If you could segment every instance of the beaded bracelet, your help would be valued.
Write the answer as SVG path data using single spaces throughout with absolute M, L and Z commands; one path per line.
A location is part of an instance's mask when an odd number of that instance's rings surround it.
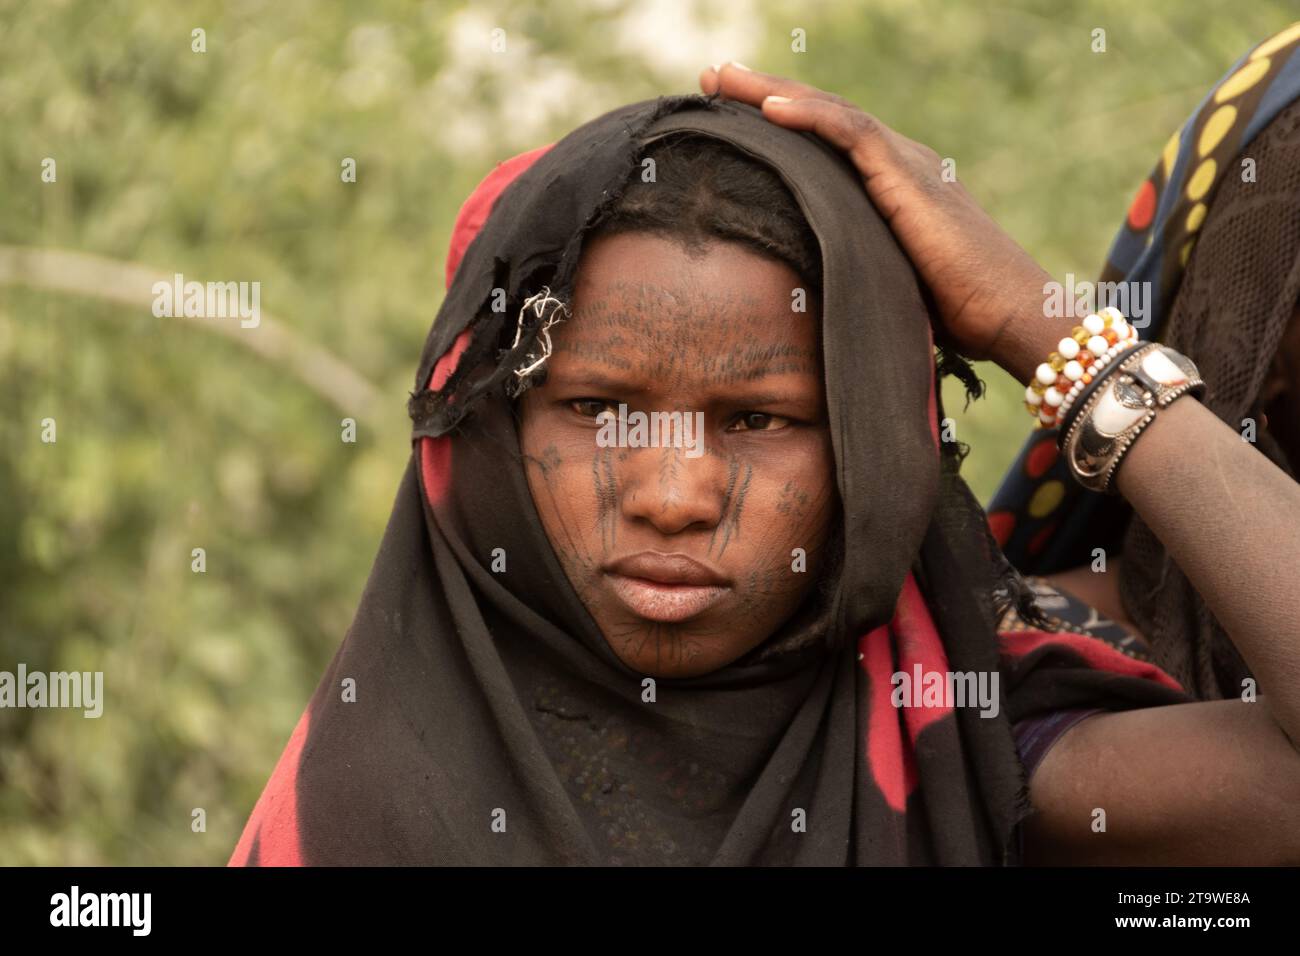
M 1080 408 L 1064 429 L 1060 443 L 1071 474 L 1084 488 L 1113 494 L 1115 476 L 1121 463 L 1138 437 L 1156 417 L 1159 410 L 1185 394 L 1203 395 L 1205 386 L 1194 363 L 1171 348 L 1154 343 L 1144 343 L 1125 356 L 1103 375 L 1098 388 L 1080 399 Z
M 1091 383 L 1080 382 L 1081 388 L 1076 387 L 1067 395 L 1067 399 L 1059 408 L 1056 420 L 1058 431 L 1057 441 L 1058 447 L 1063 447 L 1064 437 L 1092 395 L 1103 387 L 1108 377 L 1117 372 L 1130 355 L 1150 343 L 1134 342 L 1129 341 L 1121 347 L 1114 347 L 1090 368 L 1092 379 Z
M 1064 338 L 1058 344 L 1058 349 L 1049 355 L 1047 361 L 1039 365 L 1025 393 L 1025 407 L 1039 421 L 1039 427 L 1048 428 L 1058 425 L 1081 391 L 1089 385 L 1100 370 L 1109 364 L 1120 354 L 1138 344 L 1138 332 L 1115 307 L 1107 307 L 1100 313 L 1090 314 Z

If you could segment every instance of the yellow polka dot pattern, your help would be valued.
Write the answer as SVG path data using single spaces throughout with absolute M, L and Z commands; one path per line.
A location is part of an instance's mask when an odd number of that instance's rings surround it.
M 1054 511 L 1063 499 L 1065 492 L 1065 485 L 1059 480 L 1053 479 L 1043 483 L 1034 493 L 1028 505 L 1028 512 L 1034 518 L 1042 518 Z
M 1186 197 L 1193 201 L 1198 201 L 1206 195 L 1214 181 L 1217 165 L 1213 159 L 1205 158 L 1189 179 L 1186 190 Z
M 1206 205 L 1200 202 L 1214 184 L 1218 167 L 1210 155 L 1225 139 L 1232 130 L 1238 116 L 1238 109 L 1226 102 L 1240 96 L 1258 84 L 1269 72 L 1272 54 L 1300 39 L 1300 22 L 1297 22 L 1263 43 L 1253 51 L 1245 64 L 1215 90 L 1212 101 L 1220 107 L 1203 124 L 1196 151 L 1200 162 L 1188 179 L 1185 190 L 1185 197 L 1196 205 L 1187 213 L 1186 226 L 1188 233 L 1196 233 L 1206 217 Z M 1165 146 L 1162 158 L 1166 179 L 1170 174 L 1176 159 L 1179 134 L 1175 134 Z M 1180 256 L 1182 263 L 1186 264 L 1192 245 L 1190 241 L 1181 248 Z
M 1198 144 L 1198 154 L 1202 157 L 1208 156 L 1222 141 L 1231 129 L 1237 117 L 1237 107 L 1230 105 L 1224 105 L 1215 111 L 1204 125 Z
M 1220 104 L 1237 97 L 1251 88 L 1268 72 L 1270 62 L 1268 58 L 1250 61 L 1220 85 L 1214 95 L 1214 102 Z
M 1262 44 L 1252 53 L 1250 59 L 1255 60 L 1271 56 L 1275 52 L 1300 38 L 1300 21 L 1291 25 Z
M 1163 173 L 1166 181 L 1168 181 L 1173 169 L 1177 157 L 1181 132 L 1181 128 L 1173 133 L 1163 149 L 1162 156 Z

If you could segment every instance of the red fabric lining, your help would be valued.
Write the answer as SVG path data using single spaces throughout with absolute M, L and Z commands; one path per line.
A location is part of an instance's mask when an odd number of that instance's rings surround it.
M 1100 639 L 1074 633 L 1052 633 L 1031 629 L 1026 631 L 1000 632 L 999 637 L 1002 650 L 1013 657 L 1022 657 L 1048 645 L 1063 646 L 1080 656 L 1089 668 L 1119 675 L 1153 680 L 1163 686 L 1180 691 L 1185 690 L 1178 682 L 1156 665 L 1131 658 Z
M 269 780 L 257 802 L 227 866 L 248 866 L 253 844 L 257 843 L 259 866 L 303 866 L 300 843 L 296 786 L 299 763 L 310 725 L 310 706 L 302 714 Z
M 446 265 L 446 286 L 450 287 L 465 252 L 486 221 L 496 200 L 514 179 L 551 148 L 549 144 L 516 156 L 499 164 L 476 188 L 462 205 L 453 228 Z M 420 466 L 426 497 L 431 507 L 440 503 L 450 486 L 452 447 L 448 436 L 437 438 L 421 438 L 420 443 Z M 437 360 L 427 386 L 429 390 L 436 391 L 446 383 L 471 340 L 471 331 L 468 326 L 457 337 L 450 349 Z
M 892 676 L 897 670 L 912 675 L 915 666 L 920 665 L 923 673 L 948 671 L 949 664 L 939 635 L 919 587 L 910 572 L 905 580 L 893 620 L 888 625 L 877 628 L 860 639 L 859 650 L 867 677 L 867 738 L 865 742 L 869 768 L 880 791 L 891 808 L 902 814 L 908 796 L 916 787 L 918 780 L 914 749 L 919 735 L 928 726 L 952 713 L 951 706 L 895 708 L 891 699 L 893 689 Z
M 520 174 L 554 145 L 549 144 L 518 155 L 499 164 L 479 184 L 462 205 L 453 228 L 446 264 L 446 286 L 449 288 L 465 252 L 486 221 L 496 200 L 504 189 Z
M 426 497 L 431 507 L 438 506 L 450 487 L 452 445 L 449 435 L 435 438 L 424 437 L 420 441 L 420 464 Z M 448 352 L 439 358 L 431 374 L 428 389 L 435 391 L 447 381 L 470 341 L 471 332 L 468 327 L 459 334 Z

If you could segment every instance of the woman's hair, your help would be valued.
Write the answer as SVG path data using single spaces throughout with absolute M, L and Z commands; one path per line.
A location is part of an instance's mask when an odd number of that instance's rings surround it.
M 818 240 L 788 188 L 774 170 L 718 138 L 687 133 L 666 136 L 650 143 L 640 156 L 639 173 L 593 226 L 593 234 L 648 232 L 682 242 L 690 250 L 698 250 L 716 239 L 734 241 L 789 265 L 809 287 L 820 291 L 822 266 Z

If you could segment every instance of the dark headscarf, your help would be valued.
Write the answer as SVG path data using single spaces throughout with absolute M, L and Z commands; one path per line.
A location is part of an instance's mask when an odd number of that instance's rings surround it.
M 1195 113 L 1171 138 L 1154 170 L 1140 188 L 1108 256 L 1101 281 L 1149 282 L 1153 295 L 1149 325 L 1141 329 L 1142 339 L 1163 341 L 1195 360 L 1209 389 L 1203 403 L 1234 429 L 1242 432 L 1246 418 L 1255 421 L 1255 446 L 1290 474 L 1287 458 L 1263 426 L 1259 401 L 1268 370 L 1300 296 L 1300 32 L 1297 23 L 1252 49 L 1209 91 Z M 1047 573 L 1091 562 L 1094 547 L 1124 554 L 1120 586 L 1124 609 L 1149 643 L 1153 659 L 1200 698 L 1239 697 L 1249 671 L 1231 641 L 1154 533 L 1121 501 L 1086 492 L 1073 483 L 1055 453 L 1056 429 L 1033 435 L 990 504 L 990 520 L 1009 557 L 1025 572 Z
M 1011 736 L 1012 720 L 1073 706 L 1128 707 L 1182 699 L 1167 676 L 1094 640 L 1024 628 L 998 642 L 996 593 L 1006 605 L 1019 595 L 948 452 L 940 452 L 929 318 L 913 271 L 846 161 L 815 138 L 780 129 L 746 106 L 691 95 L 635 104 L 597 118 L 550 148 L 519 157 L 484 183 L 489 199 L 470 202 L 461 220 L 483 224 L 464 254 L 424 349 L 410 407 L 416 445 L 357 615 L 255 809 L 231 863 L 386 864 L 975 864 L 1014 861 L 1012 835 L 1026 809 L 1025 784 Z M 771 166 L 787 184 L 819 239 L 823 261 L 823 351 L 845 549 L 824 609 L 806 608 L 747 656 L 706 676 L 656 681 L 651 702 L 643 680 L 614 655 L 558 564 L 529 494 L 507 382 L 536 346 L 539 321 L 530 309 L 513 350 L 521 305 L 543 285 L 568 302 L 584 234 L 621 194 L 647 141 L 680 131 L 714 136 Z M 916 666 L 928 671 L 1001 671 L 1000 713 L 985 719 L 975 707 L 894 708 L 890 675 Z M 794 640 L 812 621 L 820 639 Z M 492 309 L 502 289 L 510 307 Z M 506 570 L 492 568 L 503 548 Z

